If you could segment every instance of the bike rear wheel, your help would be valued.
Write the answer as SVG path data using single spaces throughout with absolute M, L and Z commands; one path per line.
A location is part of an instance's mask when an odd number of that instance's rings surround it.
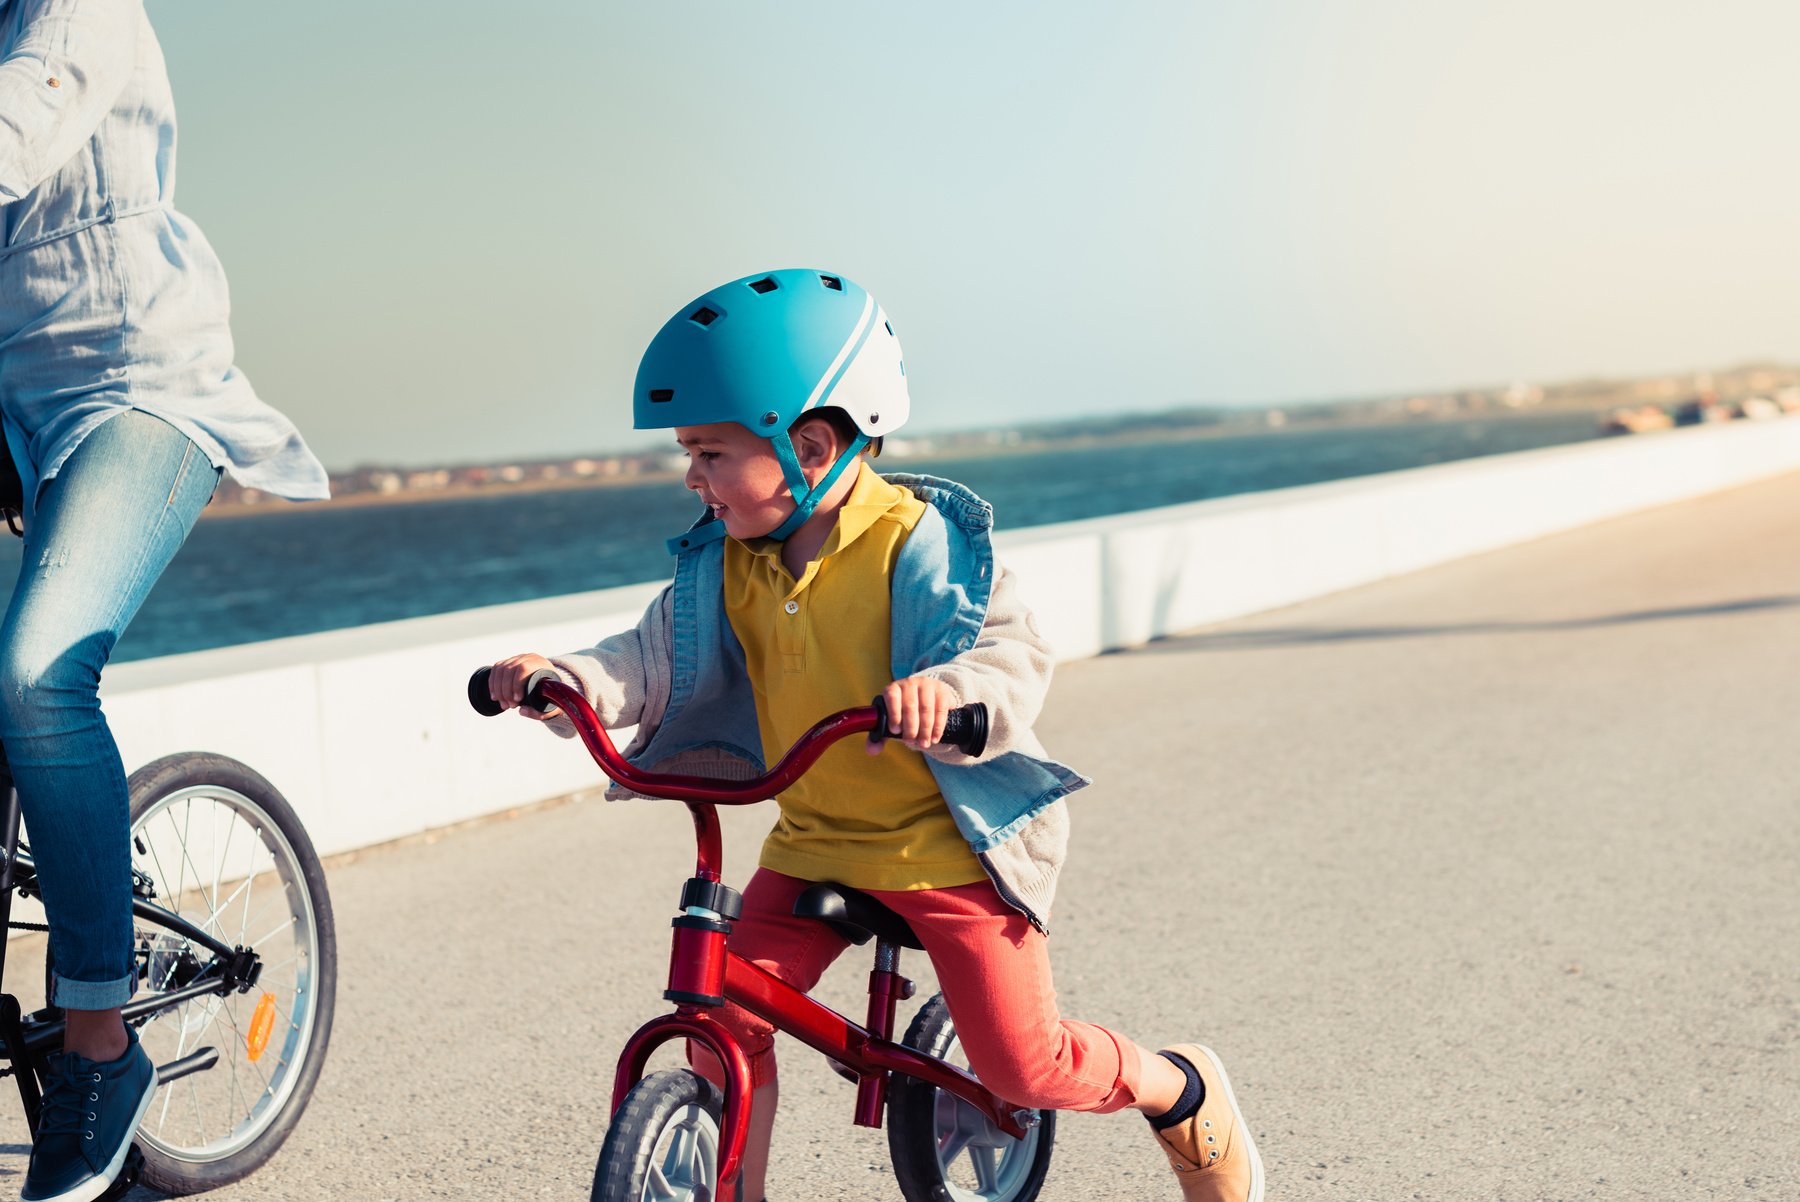
M 1038 1121 L 1018 1140 L 993 1125 L 982 1113 L 958 1097 L 912 1077 L 896 1074 L 890 1088 L 888 1131 L 890 1154 L 900 1189 L 907 1202 L 1030 1202 L 1037 1198 L 1047 1174 L 1054 1141 L 1055 1111 L 1033 1111 Z M 903 1039 L 904 1045 L 967 1070 L 967 1064 L 941 993 L 928 1000 L 915 1017 Z
M 710 1202 L 717 1195 L 722 1101 L 719 1091 L 708 1081 L 688 1069 L 654 1073 L 634 1086 L 612 1118 L 597 1166 L 591 1202 Z
M 162 758 L 136 771 L 129 782 L 133 866 L 149 880 L 156 901 L 227 945 L 252 948 L 263 962 L 261 976 L 248 992 L 205 995 L 153 1013 L 138 1030 L 145 1051 L 160 1067 L 211 1047 L 219 1058 L 211 1067 L 162 1085 L 136 1137 L 145 1157 L 144 1182 L 165 1193 L 184 1194 L 235 1182 L 268 1160 L 290 1134 L 312 1094 L 325 1056 L 334 1014 L 336 967 L 335 929 L 322 866 L 301 823 L 280 793 L 262 776 L 235 760 L 209 753 L 185 753 Z M 178 988 L 213 956 L 208 950 L 140 915 L 134 922 L 141 996 Z

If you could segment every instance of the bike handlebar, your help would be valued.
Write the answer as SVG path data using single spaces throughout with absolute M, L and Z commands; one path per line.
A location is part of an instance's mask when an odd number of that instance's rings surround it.
M 554 705 L 572 720 L 579 737 L 607 776 L 619 784 L 643 795 L 720 804 L 748 804 L 766 799 L 787 789 L 816 762 L 830 745 L 853 734 L 868 732 L 874 742 L 891 736 L 884 698 L 878 696 L 870 706 L 844 710 L 826 717 L 801 736 L 775 766 L 754 780 L 740 781 L 690 775 L 645 772 L 621 757 L 588 701 L 548 670 L 535 673 L 527 682 L 525 704 L 540 712 Z M 942 746 L 953 746 L 974 757 L 984 751 L 988 730 L 987 708 L 980 702 L 951 710 Z M 475 711 L 488 717 L 504 712 L 489 691 L 490 667 L 477 670 L 468 681 L 468 700 Z

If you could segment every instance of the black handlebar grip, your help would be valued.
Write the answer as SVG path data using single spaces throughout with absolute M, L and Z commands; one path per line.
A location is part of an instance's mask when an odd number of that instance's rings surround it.
M 490 717 L 495 716 L 503 712 L 499 704 L 492 699 L 489 688 L 490 667 L 482 667 L 472 674 L 467 685 L 467 697 L 472 708 L 480 715 Z
M 502 707 L 491 696 L 489 680 L 491 667 L 483 667 L 472 674 L 467 687 L 468 700 L 476 712 L 484 716 L 495 716 L 503 712 Z M 545 669 L 534 673 L 527 681 L 524 705 L 540 713 L 544 712 L 551 707 L 539 698 L 534 701 L 534 696 L 542 683 L 559 679 L 555 672 Z
M 979 756 L 985 749 L 988 736 L 988 711 L 986 705 L 980 702 L 953 709 L 948 714 L 944 734 L 943 743 L 955 746 L 971 757 Z
M 985 704 L 979 702 L 949 710 L 941 746 L 953 746 L 970 756 L 979 756 L 985 748 L 988 735 L 988 712 Z M 895 735 L 889 730 L 889 714 L 884 695 L 879 695 L 871 703 L 877 714 L 877 726 L 869 735 L 871 742 L 881 742 Z

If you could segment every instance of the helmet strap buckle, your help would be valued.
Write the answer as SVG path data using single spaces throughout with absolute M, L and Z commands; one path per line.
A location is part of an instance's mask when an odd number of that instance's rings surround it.
M 868 436 L 859 433 L 815 487 L 808 483 L 786 431 L 782 431 L 770 440 L 783 469 L 784 475 L 796 504 L 795 511 L 766 537 L 776 541 L 785 541 L 811 517 L 818 505 L 847 468 L 856 461 L 869 442 Z

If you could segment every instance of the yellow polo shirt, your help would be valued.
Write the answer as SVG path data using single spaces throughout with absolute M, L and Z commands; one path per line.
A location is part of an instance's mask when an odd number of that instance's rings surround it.
M 864 462 L 819 556 L 796 581 L 780 561 L 781 544 L 767 539 L 726 540 L 724 556 L 725 601 L 729 623 L 744 649 L 766 758 L 770 764 L 821 717 L 842 709 L 866 705 L 891 682 L 890 581 L 897 554 L 926 508 L 911 492 L 883 480 Z M 985 879 L 985 872 L 956 826 L 923 756 L 897 742 L 870 758 L 860 737 L 833 745 L 798 783 L 779 797 L 780 819 L 762 847 L 762 866 L 805 880 L 829 880 L 861 889 L 904 890 L 953 887 Z

